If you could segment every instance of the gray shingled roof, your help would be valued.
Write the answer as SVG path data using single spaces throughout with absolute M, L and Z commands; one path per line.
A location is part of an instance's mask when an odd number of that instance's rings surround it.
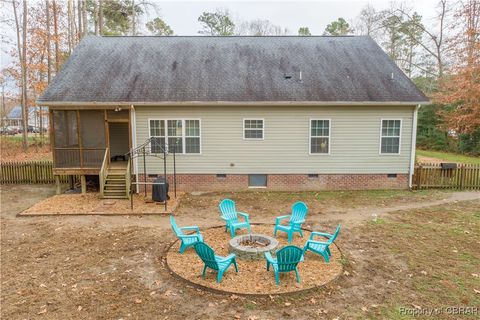
M 43 104 L 50 102 L 149 102 L 191 101 L 272 102 L 278 101 L 327 102 L 428 102 L 426 98 L 371 38 L 362 36 L 334 37 L 203 37 L 199 36 L 185 37 L 102 37 L 88 36 L 81 41 L 39 101 Z M 285 74 L 292 76 L 287 80 Z

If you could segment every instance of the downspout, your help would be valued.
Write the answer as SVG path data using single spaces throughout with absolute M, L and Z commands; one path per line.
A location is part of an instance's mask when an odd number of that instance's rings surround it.
M 417 105 L 414 110 L 413 115 L 412 126 L 411 147 L 410 163 L 409 172 L 409 188 L 412 189 L 413 183 L 413 179 L 415 163 L 416 145 L 417 127 L 418 113 L 418 109 L 419 109 L 421 105 Z
M 132 132 L 132 149 L 136 149 L 137 145 L 136 132 L 136 114 L 135 110 L 134 105 L 131 105 L 131 119 L 130 119 L 132 126 L 131 124 Z M 138 161 L 137 157 L 133 157 L 133 161 L 134 175 L 136 176 L 138 172 Z M 138 193 L 139 189 L 140 188 L 135 188 L 137 193 Z

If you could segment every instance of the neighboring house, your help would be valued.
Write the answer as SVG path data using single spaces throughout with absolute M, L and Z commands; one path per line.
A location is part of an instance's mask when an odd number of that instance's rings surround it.
M 407 188 L 413 172 L 417 111 L 419 105 L 428 104 L 428 100 L 371 38 L 350 36 L 338 37 L 107 37 L 90 36 L 83 39 L 38 102 L 50 108 L 53 121 L 55 174 L 99 174 L 107 147 L 111 156 L 123 154 L 151 138 L 159 145 L 177 142 L 176 169 L 179 190 L 243 190 L 249 187 L 265 187 L 270 190 L 293 190 Z M 163 161 L 153 157 L 146 157 L 148 177 L 163 173 Z M 143 177 L 143 161 L 134 161 L 133 171 Z M 173 173 L 170 160 L 167 173 Z
M 6 116 L 3 121 L 4 126 L 22 126 L 22 118 L 23 120 L 21 106 L 14 106 Z
M 22 119 L 23 119 L 21 106 L 14 106 L 3 120 L 4 126 L 10 126 L 23 127 Z M 37 105 L 33 107 L 29 107 L 28 125 L 33 127 L 40 128 L 40 109 Z M 42 122 L 43 120 L 42 127 L 44 128 L 48 128 L 48 108 L 42 108 L 42 116 L 43 114 Z

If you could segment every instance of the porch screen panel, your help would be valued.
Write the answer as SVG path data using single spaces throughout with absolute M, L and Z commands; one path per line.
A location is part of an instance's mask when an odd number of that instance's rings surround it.
M 55 166 L 59 168 L 65 168 L 80 167 L 80 159 L 78 135 L 77 116 L 76 111 L 54 110 L 53 113 L 53 118 L 54 138 Z
M 104 112 L 97 110 L 82 110 L 80 113 L 80 134 L 81 138 L 83 166 L 86 167 L 97 167 L 101 166 L 105 152 L 106 144 L 105 131 Z M 128 145 L 128 141 L 124 142 Z

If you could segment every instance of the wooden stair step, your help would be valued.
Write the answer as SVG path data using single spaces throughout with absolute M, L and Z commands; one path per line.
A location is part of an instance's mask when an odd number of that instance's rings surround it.
M 102 198 L 107 199 L 127 199 L 129 198 L 125 195 L 122 196 L 118 195 L 104 195 L 104 197 Z
M 108 186 L 107 188 L 107 185 L 104 189 L 104 191 L 113 191 L 126 192 L 126 186 Z
M 125 195 L 126 193 L 126 191 L 125 190 L 121 191 L 123 190 L 118 191 L 120 190 L 104 190 L 104 194 L 111 195 Z

